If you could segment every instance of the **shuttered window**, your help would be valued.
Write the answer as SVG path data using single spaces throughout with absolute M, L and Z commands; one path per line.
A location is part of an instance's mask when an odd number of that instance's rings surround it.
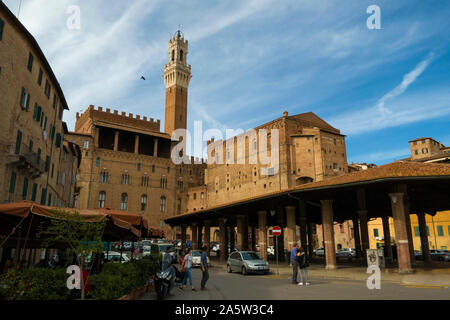
M 42 188 L 41 199 L 40 203 L 41 205 L 45 205 L 46 201 L 46 191 L 48 191 L 44 188 Z
M 22 195 L 22 200 L 26 200 L 27 198 L 28 188 L 28 184 L 29 182 L 27 178 L 25 178 L 24 181 Z
M 45 168 L 45 172 L 48 172 L 49 171 L 50 161 L 50 157 L 48 156 L 46 156 Z
M 16 172 L 12 172 L 11 177 L 10 184 L 9 193 L 14 194 L 15 190 L 16 178 Z
M 2 40 L 3 33 L 4 27 L 4 22 L 0 17 L 0 40 Z
M 38 81 L 38 85 L 41 86 L 43 77 L 43 73 L 42 69 L 39 70 Z
M 20 153 L 20 149 L 22 141 L 22 132 L 19 130 L 18 129 L 16 140 L 15 154 L 19 154 Z
M 28 70 L 31 72 L 32 71 L 33 63 L 34 58 L 31 52 L 29 53 L 28 66 Z
M 58 146 L 58 149 L 61 145 L 61 138 L 62 138 L 59 132 L 58 134 L 57 132 L 55 144 L 57 148 Z
M 32 194 L 31 201 L 36 201 L 37 189 L 37 184 L 35 183 L 34 182 L 32 190 Z

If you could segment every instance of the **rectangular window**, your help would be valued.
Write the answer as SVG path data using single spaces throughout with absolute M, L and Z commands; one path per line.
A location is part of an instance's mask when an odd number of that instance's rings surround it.
M 33 63 L 34 58 L 31 52 L 29 54 L 28 65 L 28 67 L 27 65 L 29 71 L 31 72 L 32 71 Z
M 22 109 L 28 111 L 29 109 L 30 98 L 30 94 L 26 92 L 25 88 L 22 87 L 21 97 L 20 101 L 20 105 Z
M 57 98 L 56 94 L 54 94 L 53 105 L 53 109 L 55 109 L 57 104 Z
M 41 68 L 39 71 L 38 80 L 37 82 L 40 87 L 42 84 L 43 72 Z
M 420 235 L 420 230 L 418 226 L 415 226 L 414 229 L 414 235 L 415 237 L 419 237 Z
M 57 132 L 55 144 L 57 148 L 60 148 L 61 144 L 61 140 L 62 138 L 59 132 L 58 134 Z
M 89 141 L 84 141 L 84 149 L 88 149 L 89 147 Z
M 55 177 L 54 176 L 54 164 L 52 164 L 51 173 L 51 178 Z
M 4 22 L 0 17 L 0 42 L 2 39 L 4 27 Z
M 439 225 L 438 224 L 437 229 L 438 236 L 444 236 L 444 233 L 443 226 Z
M 55 133 L 55 128 L 52 124 L 50 127 L 50 139 L 53 141 Z
M 42 121 L 41 120 L 42 112 L 42 107 L 38 105 L 37 106 L 37 112 L 35 120 L 38 122 Z
M 374 230 L 373 228 L 374 236 L 375 237 L 379 237 L 379 233 L 377 228 L 375 228 Z
M 24 181 L 22 195 L 22 200 L 26 200 L 27 198 L 28 188 L 28 184 L 29 182 L 27 178 L 25 178 Z
M 16 178 L 16 172 L 12 172 L 10 182 L 9 193 L 14 194 L 15 190 Z
M 38 147 L 37 156 L 37 164 L 41 163 L 40 162 L 41 153 L 41 149 L 39 148 Z
M 20 153 L 20 149 L 22 141 L 22 132 L 19 130 L 18 130 L 16 139 L 15 154 L 19 154 Z
M 37 191 L 37 185 L 38 184 L 34 183 L 32 189 L 32 194 L 31 201 L 36 201 Z
M 32 152 L 33 148 L 33 140 L 30 140 L 29 145 L 29 152 Z
M 45 167 L 45 172 L 48 172 L 49 171 L 50 161 L 50 157 L 48 156 L 46 156 Z
M 40 203 L 41 205 L 45 205 L 46 201 L 46 189 L 44 188 L 42 188 L 41 199 Z

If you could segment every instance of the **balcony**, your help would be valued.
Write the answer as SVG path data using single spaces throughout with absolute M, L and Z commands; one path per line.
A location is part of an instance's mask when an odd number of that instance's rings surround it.
M 45 162 L 38 155 L 38 154 L 30 150 L 29 146 L 24 144 L 20 144 L 15 146 L 10 152 L 6 154 L 6 164 L 10 164 L 16 166 L 18 170 L 25 172 L 27 176 L 29 176 L 34 179 L 42 175 L 45 171 Z

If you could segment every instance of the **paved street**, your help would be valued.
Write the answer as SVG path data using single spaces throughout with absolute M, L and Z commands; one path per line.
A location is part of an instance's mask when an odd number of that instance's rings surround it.
M 365 281 L 311 279 L 311 287 L 293 286 L 287 276 L 267 275 L 269 276 L 255 275 L 244 276 L 235 273 L 229 274 L 221 268 L 211 268 L 210 273 L 210 279 L 207 284 L 209 291 L 200 291 L 199 286 L 201 278 L 201 269 L 192 269 L 193 282 L 198 292 L 192 292 L 189 287 L 183 290 L 176 288 L 172 291 L 173 296 L 168 299 L 177 300 L 284 300 L 329 299 L 345 300 L 358 299 L 368 300 L 373 299 L 419 299 L 442 300 L 450 300 L 450 288 L 440 288 L 421 286 L 408 286 L 386 282 L 382 282 L 381 290 L 368 290 Z M 157 299 L 154 291 L 141 298 L 145 300 Z

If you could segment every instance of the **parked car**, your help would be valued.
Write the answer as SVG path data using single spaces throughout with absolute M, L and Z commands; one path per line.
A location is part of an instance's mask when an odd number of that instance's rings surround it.
M 339 257 L 344 257 L 351 258 L 356 256 L 356 252 L 355 249 L 349 248 L 341 248 L 336 252 L 336 256 Z
M 269 271 L 269 263 L 261 258 L 257 252 L 251 251 L 237 251 L 230 254 L 227 263 L 227 272 L 230 273 L 234 271 L 236 272 L 240 272 L 244 275 L 251 273 L 260 273 L 267 274 Z
M 104 251 L 104 262 L 121 263 L 125 263 L 130 261 L 130 260 L 126 254 L 122 253 L 122 258 L 120 252 L 109 251 L 109 253 L 108 253 Z
M 201 256 L 202 252 L 201 250 L 193 250 L 192 253 L 192 266 L 195 267 L 200 267 L 201 260 Z M 210 262 L 209 257 L 207 257 L 207 263 L 209 264 Z
M 172 257 L 173 264 L 178 262 L 178 257 L 175 246 L 173 244 L 169 243 L 160 243 L 156 244 L 151 244 L 150 249 L 152 257 L 157 260 L 162 260 L 164 254 L 167 250 L 167 248 L 170 248 L 170 254 Z
M 422 252 L 421 252 L 417 250 L 415 250 L 414 253 L 415 256 L 415 260 L 422 260 Z
M 318 247 L 320 248 L 315 249 L 313 252 L 315 256 L 324 256 L 325 254 L 324 248 L 322 247 Z
M 439 261 L 443 262 L 450 261 L 450 251 L 448 250 L 430 250 L 430 255 L 432 260 Z

